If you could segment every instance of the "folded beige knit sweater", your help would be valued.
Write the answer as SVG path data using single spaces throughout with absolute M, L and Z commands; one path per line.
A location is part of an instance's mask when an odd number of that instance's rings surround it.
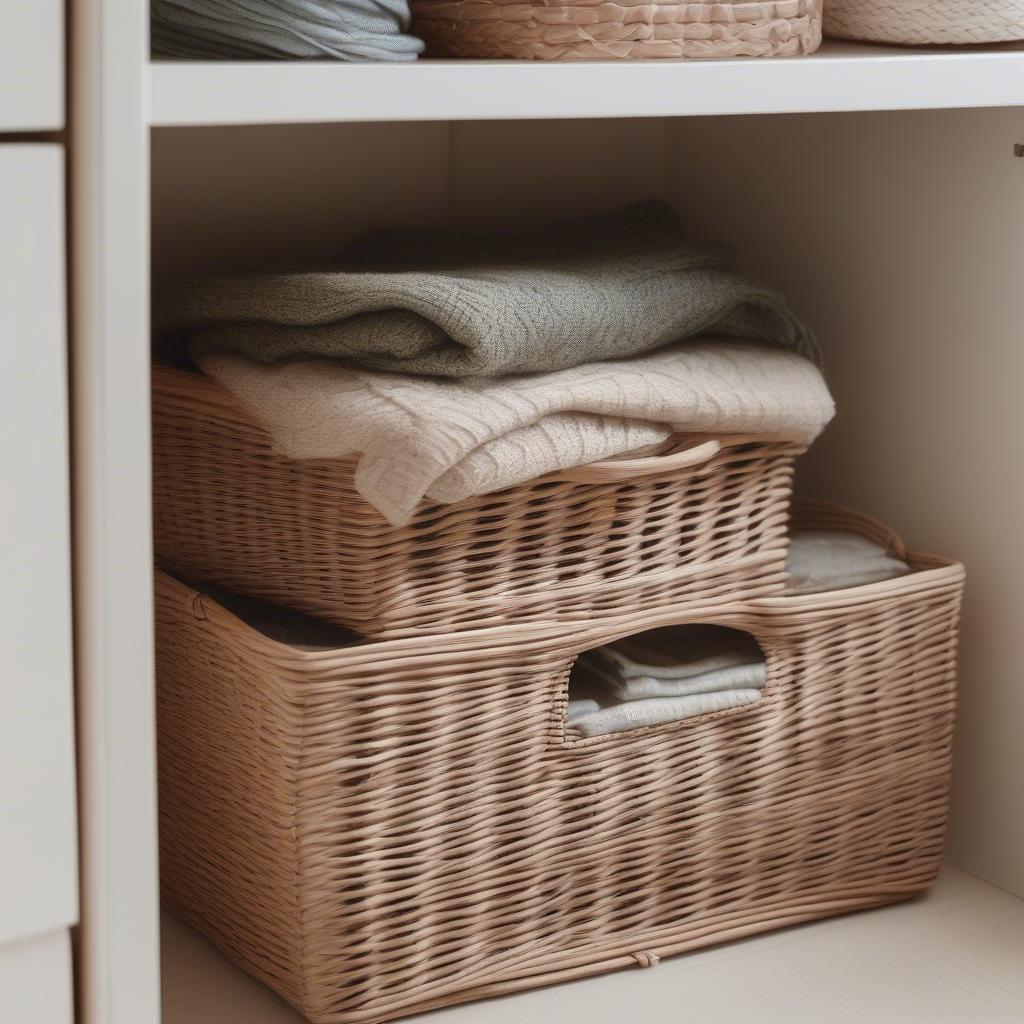
M 331 360 L 288 361 L 266 365 L 229 352 L 198 357 L 203 371 L 233 392 L 267 429 L 277 450 L 293 459 L 328 458 L 360 453 L 355 479 L 356 489 L 395 526 L 408 522 L 422 498 L 444 504 L 498 490 L 551 472 L 648 449 L 678 432 L 712 435 L 745 434 L 810 443 L 831 419 L 835 406 L 815 364 L 792 351 L 727 340 L 677 343 L 647 355 L 525 376 L 439 380 L 366 370 Z

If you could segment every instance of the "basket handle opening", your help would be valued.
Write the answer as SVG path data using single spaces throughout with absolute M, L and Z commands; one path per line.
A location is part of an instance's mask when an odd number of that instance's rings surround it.
M 593 484 L 622 482 L 637 478 L 701 465 L 709 461 L 721 451 L 721 441 L 709 440 L 694 447 L 664 455 L 625 460 L 614 460 L 598 462 L 558 473 L 561 478 L 578 483 Z

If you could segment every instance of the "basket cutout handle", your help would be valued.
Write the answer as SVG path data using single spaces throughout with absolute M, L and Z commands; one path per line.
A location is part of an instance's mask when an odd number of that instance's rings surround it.
M 561 478 L 577 483 L 594 484 L 623 482 L 642 477 L 702 465 L 714 458 L 721 450 L 721 441 L 709 440 L 691 448 L 669 454 L 626 460 L 602 461 L 558 473 Z

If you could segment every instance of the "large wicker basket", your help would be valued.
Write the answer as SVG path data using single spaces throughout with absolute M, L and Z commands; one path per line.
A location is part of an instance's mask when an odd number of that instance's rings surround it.
M 319 654 L 281 645 L 252 629 L 210 598 L 163 575 L 158 580 L 158 709 L 162 883 L 167 905 L 316 1022 L 360 1024 L 604 971 L 656 964 L 660 957 L 782 926 L 909 897 L 930 885 L 940 866 L 948 802 L 955 695 L 956 632 L 963 568 L 934 557 L 913 556 L 911 576 L 825 595 L 769 598 L 727 608 L 636 614 L 594 627 L 537 624 L 355 646 Z M 653 626 L 708 620 L 755 634 L 767 656 L 769 681 L 760 703 L 695 719 L 592 739 L 568 738 L 563 720 L 570 666 L 579 651 Z M 831 510 L 820 521 L 872 533 L 903 555 L 898 540 L 876 524 Z
M 923 3 L 904 0 L 826 0 L 824 25 L 826 34 L 842 38 L 907 45 L 940 45 L 981 44 L 1024 39 L 1024 0 L 927 0 Z
M 450 506 L 422 506 L 411 525 L 395 529 L 353 488 L 354 460 L 291 461 L 273 453 L 269 437 L 226 391 L 201 375 L 157 366 L 153 374 L 155 546 L 162 563 L 177 573 L 311 613 L 376 638 L 482 627 L 526 618 L 583 619 L 688 599 L 739 598 L 781 591 L 784 580 L 787 514 L 797 445 L 734 439 L 707 441 L 669 456 L 587 466 Z
M 584 60 L 792 56 L 814 52 L 821 43 L 822 0 L 618 0 L 412 0 L 413 33 L 425 41 L 428 56 L 558 60 Z

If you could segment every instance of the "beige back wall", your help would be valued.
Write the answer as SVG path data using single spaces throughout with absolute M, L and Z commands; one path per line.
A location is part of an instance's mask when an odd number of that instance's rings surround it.
M 969 568 L 961 660 L 961 696 L 950 853 L 954 863 L 1024 897 L 1024 500 L 1024 161 L 1013 156 L 1013 142 L 1024 140 L 1024 121 L 1017 110 L 989 110 L 692 120 L 674 124 L 670 154 L 671 193 L 697 233 L 725 236 L 741 246 L 748 267 L 785 287 L 821 337 L 840 414 L 802 467 L 801 487 L 862 506 L 894 523 L 913 546 L 961 556 Z
M 666 126 L 659 120 L 575 121 L 307 125 L 293 126 L 160 129 L 152 131 L 153 281 L 161 294 L 192 274 L 234 269 L 328 262 L 350 238 L 367 228 L 452 224 L 464 229 L 503 230 L 573 218 L 664 191 Z

